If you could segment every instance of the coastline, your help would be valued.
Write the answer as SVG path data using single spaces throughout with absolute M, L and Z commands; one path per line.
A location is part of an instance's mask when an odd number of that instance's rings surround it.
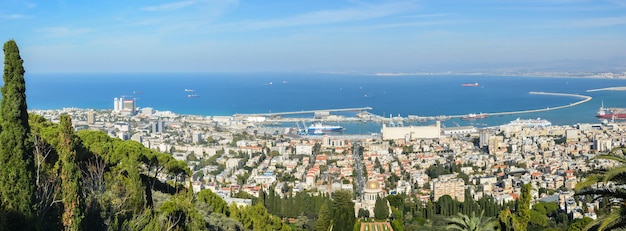
M 552 113 L 542 112 L 522 115 L 522 119 L 542 117 L 560 124 L 569 124 L 577 122 L 596 122 L 595 115 L 602 102 L 613 107 L 626 107 L 622 101 L 623 93 L 619 92 L 584 94 L 585 90 L 618 86 L 624 86 L 624 80 L 597 81 L 589 78 L 572 78 L 565 80 L 549 77 L 545 78 L 462 76 L 423 76 L 426 78 L 391 78 L 357 75 L 347 75 L 337 78 L 335 74 L 323 74 L 311 75 L 295 74 L 273 75 L 269 74 L 223 75 L 177 75 L 175 80 L 173 75 L 109 75 L 104 74 L 90 76 L 84 81 L 78 82 L 74 76 L 42 75 L 32 78 L 27 91 L 29 108 L 34 109 L 90 108 L 104 110 L 113 108 L 112 99 L 121 96 L 136 98 L 138 108 L 152 107 L 160 111 L 170 111 L 183 115 L 216 116 L 231 116 L 237 114 L 266 114 L 280 112 L 308 111 L 317 109 L 338 108 L 372 107 L 371 113 L 382 117 L 415 116 L 465 115 L 472 113 L 523 111 L 567 105 L 579 100 L 528 94 L 530 91 L 588 95 L 594 97 L 590 102 L 573 108 L 560 110 Z M 458 121 L 461 126 L 477 123 L 493 125 L 514 120 L 513 116 L 490 116 L 486 120 L 470 121 Z M 187 88 L 194 88 L 202 97 L 192 99 L 183 91 Z M 479 87 L 463 88 L 458 85 L 465 82 L 479 82 Z M 355 116 L 350 111 L 340 115 Z M 143 92 L 135 96 L 134 91 Z M 449 122 L 446 126 L 457 126 Z
M 626 72 L 522 72 L 518 73 L 510 72 L 501 72 L 503 73 L 496 72 L 492 73 L 474 72 L 417 72 L 413 73 L 397 72 L 380 72 L 371 74 L 369 75 L 385 77 L 408 76 L 448 76 L 452 75 L 461 76 L 476 76 L 499 77 L 529 77 L 552 78 L 573 78 L 596 79 L 622 79 L 626 80 Z
M 587 92 L 606 91 L 626 91 L 626 86 L 619 86 L 617 87 L 611 87 L 595 89 L 591 89 L 586 91 Z

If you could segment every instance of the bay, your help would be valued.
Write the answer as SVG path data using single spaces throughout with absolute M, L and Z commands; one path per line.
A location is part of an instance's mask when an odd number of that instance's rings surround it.
M 444 127 L 470 125 L 479 127 L 503 124 L 515 119 L 544 118 L 557 125 L 581 123 L 599 123 L 594 114 L 602 104 L 608 107 L 626 107 L 626 91 L 609 91 L 585 92 L 590 89 L 618 86 L 626 86 L 626 79 L 606 79 L 545 77 L 434 75 L 430 76 L 384 76 L 349 74 L 303 73 L 102 73 L 92 74 L 26 73 L 28 109 L 58 109 L 72 107 L 80 108 L 113 109 L 113 98 L 123 96 L 137 99 L 137 107 L 151 107 L 157 110 L 168 110 L 176 113 L 212 116 L 227 116 L 239 113 L 263 113 L 344 108 L 373 107 L 372 113 L 387 117 L 415 115 L 420 116 L 456 115 L 537 109 L 566 105 L 580 100 L 580 98 L 529 94 L 530 91 L 554 92 L 586 95 L 594 97 L 591 101 L 574 107 L 552 111 L 502 116 L 492 116 L 485 119 L 469 121 L 455 119 L 444 121 Z M 349 133 L 361 133 L 378 132 L 381 126 L 377 124 L 343 124 Z M 473 87 L 462 87 L 463 83 L 479 83 Z M 193 94 L 198 97 L 188 97 Z

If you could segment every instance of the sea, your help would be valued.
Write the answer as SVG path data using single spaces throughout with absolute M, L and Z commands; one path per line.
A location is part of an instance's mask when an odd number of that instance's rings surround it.
M 574 97 L 528 94 L 532 91 L 577 94 L 594 97 L 591 101 L 572 107 L 557 110 L 513 115 L 493 116 L 476 120 L 449 119 L 442 123 L 445 127 L 462 126 L 488 127 L 504 124 L 516 119 L 545 119 L 556 125 L 571 125 L 579 123 L 601 123 L 595 116 L 599 107 L 626 107 L 626 91 L 602 91 L 588 92 L 586 90 L 626 85 L 626 79 L 508 76 L 459 75 L 392 76 L 382 76 L 361 74 L 329 73 L 94 73 L 87 74 L 81 73 L 64 74 L 57 73 L 27 73 L 25 77 L 28 109 L 56 109 L 69 108 L 112 109 L 114 97 L 136 98 L 138 108 L 150 107 L 160 111 L 171 111 L 178 114 L 213 116 L 228 116 L 236 114 L 269 113 L 348 108 L 371 107 L 371 113 L 386 117 L 460 115 L 549 108 L 573 103 L 582 100 Z M 381 124 L 369 122 L 338 122 L 330 122 L 346 127 L 344 134 L 367 134 L 380 132 Z M 404 125 L 427 125 L 435 122 L 429 121 Z M 343 112 L 342 116 L 354 116 L 357 112 Z M 478 86 L 461 86 L 468 83 L 478 83 Z M 281 124 L 280 126 L 295 127 L 297 124 Z M 304 119 L 314 115 L 299 115 Z

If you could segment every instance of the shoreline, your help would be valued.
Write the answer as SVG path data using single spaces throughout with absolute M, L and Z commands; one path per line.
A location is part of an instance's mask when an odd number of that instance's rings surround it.
M 617 87 L 612 87 L 602 88 L 586 90 L 586 92 L 590 92 L 605 91 L 626 91 L 626 86 L 619 86 Z
M 408 78 L 397 80 L 375 77 L 377 80 L 370 79 L 371 83 L 364 80 L 364 85 L 358 84 L 352 84 L 352 82 L 359 82 L 358 76 L 355 76 L 354 81 L 346 83 L 343 79 L 335 85 L 340 89 L 327 87 L 334 94 L 338 96 L 353 96 L 348 103 L 335 103 L 341 106 L 346 105 L 350 109 L 350 105 L 361 106 L 373 106 L 376 110 L 369 111 L 372 117 L 383 118 L 378 120 L 387 120 L 393 115 L 399 117 L 402 115 L 405 121 L 418 120 L 423 117 L 454 117 L 454 119 L 479 112 L 488 114 L 490 118 L 484 122 L 479 121 L 456 121 L 462 125 L 476 123 L 487 123 L 492 126 L 492 121 L 500 122 L 505 119 L 494 118 L 497 116 L 508 114 L 516 114 L 527 113 L 522 117 L 545 117 L 551 120 L 557 121 L 561 118 L 555 118 L 555 114 L 562 114 L 561 112 L 538 114 L 534 115 L 530 113 L 547 111 L 548 108 L 552 110 L 558 109 L 561 106 L 571 106 L 581 99 L 557 99 L 561 97 L 554 99 L 545 97 L 539 98 L 530 98 L 522 95 L 531 91 L 519 92 L 514 92 L 514 95 L 509 93 L 496 86 L 515 87 L 518 82 L 528 83 L 525 87 L 532 91 L 539 87 L 532 85 L 535 83 L 553 83 L 554 87 L 536 90 L 546 90 L 552 92 L 559 92 L 559 88 L 564 93 L 591 91 L 608 86 L 608 89 L 620 88 L 620 86 L 624 86 L 624 82 L 620 80 L 610 80 L 606 81 L 593 79 L 585 80 L 569 80 L 566 82 L 556 78 L 528 78 L 520 77 L 516 78 L 476 77 L 478 82 L 484 82 L 485 90 L 478 88 L 459 88 L 457 82 L 467 82 L 468 77 L 461 76 L 439 77 L 431 77 L 423 81 L 419 78 Z M 235 101 L 224 103 L 214 103 L 209 94 L 208 101 L 203 96 L 202 101 L 194 100 L 187 100 L 186 95 L 182 97 L 178 97 L 184 87 L 189 87 L 188 82 L 193 82 L 193 78 L 191 81 L 182 81 L 179 87 L 162 88 L 158 89 L 153 92 L 148 91 L 150 85 L 142 85 L 142 83 L 131 82 L 128 86 L 112 86 L 110 90 L 102 91 L 93 93 L 93 99 L 83 100 L 67 100 L 67 103 L 55 103 L 58 101 L 47 101 L 51 99 L 43 99 L 32 101 L 37 103 L 29 107 L 29 111 L 36 110 L 53 110 L 70 109 L 90 110 L 88 109 L 103 111 L 111 110 L 111 106 L 108 102 L 104 102 L 102 95 L 114 91 L 146 90 L 146 95 L 141 95 L 141 104 L 134 106 L 138 108 L 150 108 L 160 111 L 168 111 L 178 115 L 184 115 L 202 117 L 230 117 L 244 114 L 248 116 L 254 115 L 270 117 L 282 114 L 283 111 L 278 109 L 284 109 L 288 112 L 325 111 L 334 110 L 325 108 L 338 108 L 329 103 L 313 103 L 311 107 L 317 110 L 301 110 L 301 108 L 308 108 L 308 105 L 296 106 L 283 106 L 282 102 L 289 102 L 289 99 L 285 100 L 280 98 L 280 104 L 270 104 L 276 97 L 267 100 L 263 99 L 252 98 L 244 102 Z M 413 103 L 410 97 L 390 98 L 393 97 L 398 97 L 398 95 L 384 95 L 387 91 L 391 92 L 394 87 L 398 87 L 404 90 L 402 83 L 416 83 L 415 86 L 420 87 L 419 83 L 424 83 L 424 86 L 434 86 L 443 90 L 444 92 L 449 91 L 453 93 L 462 91 L 462 94 L 451 94 L 454 96 L 459 96 L 458 100 L 450 102 L 443 100 L 443 104 L 426 103 L 420 102 Z M 587 122 L 592 122 L 593 117 L 596 113 L 602 98 L 604 103 L 618 107 L 624 105 L 612 101 L 622 97 L 620 93 L 618 98 L 601 94 L 586 94 L 594 96 L 594 101 L 581 107 L 577 107 L 569 112 L 584 110 L 578 116 L 570 118 L 565 118 L 561 124 L 570 124 L 574 121 Z M 289 81 L 293 86 L 284 85 L 264 86 L 259 85 L 269 78 L 275 82 L 282 77 L 278 76 L 258 76 L 263 78 L 259 78 L 249 81 L 250 84 L 245 85 L 242 91 L 249 91 L 253 93 L 271 94 L 278 90 L 289 93 L 301 86 L 296 84 L 309 83 L 305 81 Z M 391 107 L 385 108 L 382 100 L 399 100 L 403 103 L 412 107 L 399 108 L 400 112 L 394 113 L 396 109 Z M 491 91 L 507 93 L 507 96 L 519 103 L 508 105 L 506 101 L 492 99 Z M 418 97 L 427 96 L 419 99 L 429 99 L 430 96 L 437 96 L 438 92 L 432 92 L 425 89 L 426 93 L 414 94 Z M 257 110 L 262 107 L 256 107 L 249 102 L 257 102 L 266 103 L 271 110 Z M 204 92 L 210 92 L 202 95 L 204 96 L 210 93 L 221 94 L 230 92 L 220 91 L 222 87 L 215 87 L 217 90 L 210 88 Z M 375 91 L 377 97 L 372 99 L 371 98 L 363 99 L 363 94 L 368 94 Z M 324 99 L 325 94 L 318 94 L 317 90 L 313 95 L 306 95 L 309 97 Z M 395 83 L 388 86 L 377 88 L 372 83 L 389 83 Z M 342 114 L 330 113 L 339 116 L 353 117 L 355 113 L 340 113 Z M 239 80 L 222 76 L 221 79 L 227 79 L 226 83 L 231 83 Z M 160 86 L 164 83 L 170 84 L 171 80 L 160 81 L 156 86 Z M 472 98 L 477 100 L 469 102 L 465 107 L 466 99 L 462 97 Z M 212 83 L 213 79 L 207 79 L 198 82 L 201 83 Z M 300 117 L 310 118 L 308 115 L 300 116 L 295 120 L 304 120 Z M 227 85 L 233 89 L 238 89 L 238 85 Z M 160 97 L 160 91 L 163 91 L 167 98 Z M 348 89 L 350 86 L 351 92 L 343 91 L 341 87 Z M 447 126 L 457 126 L 459 125 L 448 122 Z M 332 75 L 324 79 L 334 79 Z M 523 111 L 520 113 L 511 113 L 519 110 Z M 163 99 L 163 101 L 155 101 L 155 99 Z M 77 104 L 72 104 L 73 101 L 80 102 Z M 94 106 L 89 102 L 97 102 Z M 100 79 L 95 83 L 102 83 Z M 558 84 L 563 84 L 561 89 Z M 439 102 L 435 98 L 433 102 Z M 500 104 L 493 103 L 503 101 Z M 461 106 L 455 104 L 460 102 Z M 447 94 L 443 99 L 448 98 Z M 54 77 L 49 80 L 54 81 Z M 532 99 L 542 99 L 536 101 Z M 507 105 L 509 106 L 497 106 L 499 105 Z M 323 90 L 326 88 L 318 87 Z M 225 85 L 223 82 L 217 82 Z M 262 89 L 270 89 L 270 91 Z M 297 94 L 297 96 L 305 94 Z M 609 100 L 605 102 L 605 98 Z M 597 108 L 593 106 L 597 104 Z
M 416 77 L 435 76 L 448 76 L 471 77 L 475 76 L 496 77 L 528 77 L 551 78 L 573 78 L 596 79 L 621 79 L 626 80 L 626 72 L 339 72 L 309 71 L 295 72 L 289 71 L 269 71 L 265 72 L 182 72 L 31 72 L 29 75 L 62 75 L 67 76 L 90 75 L 108 75 L 131 74 L 144 74 L 165 75 L 188 74 L 196 74 L 200 75 L 209 74 L 232 74 L 236 75 L 263 74 L 317 74 L 340 75 L 359 75 L 368 76 L 391 77 L 399 77 L 412 76 Z M 30 77 L 27 75 L 26 78 Z
M 462 72 L 435 72 L 431 73 L 427 72 L 418 72 L 414 73 L 381 73 L 365 74 L 370 75 L 384 77 L 390 77 L 413 76 L 419 77 L 420 76 L 457 76 L 461 77 L 466 76 L 504 77 L 526 77 L 549 78 L 573 78 L 596 79 L 621 79 L 626 80 L 626 72 L 582 72 L 578 73 L 564 72 L 539 72 L 517 73 L 503 72 L 505 73 L 484 73 Z

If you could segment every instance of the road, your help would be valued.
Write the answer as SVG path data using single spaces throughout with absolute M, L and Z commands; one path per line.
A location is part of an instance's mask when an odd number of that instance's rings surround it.
M 360 198 L 362 199 L 363 194 L 363 190 L 365 182 L 362 171 L 363 171 L 362 155 L 361 150 L 361 146 L 359 142 L 354 142 L 353 147 L 353 152 L 354 166 L 356 174 L 357 186 L 357 191 Z

